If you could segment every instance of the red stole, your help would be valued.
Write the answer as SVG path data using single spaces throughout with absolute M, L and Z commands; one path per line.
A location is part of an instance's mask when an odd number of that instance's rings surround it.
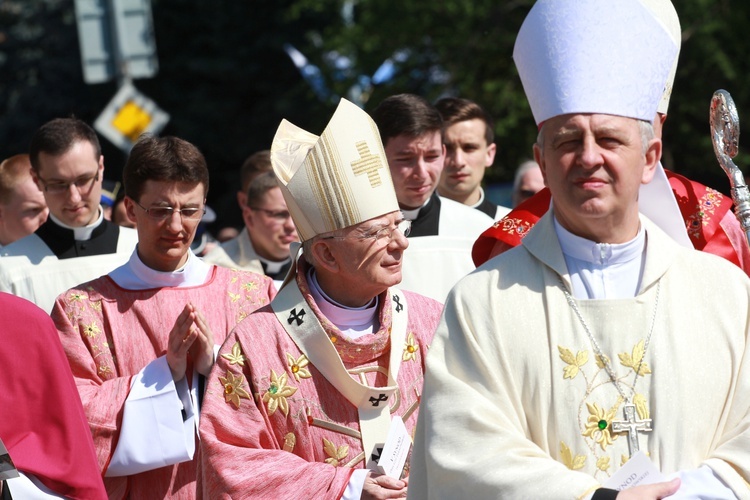
M 741 268 L 750 275 L 750 266 L 747 259 L 749 248 L 738 222 L 732 213 L 732 200 L 715 190 L 675 173 L 665 170 L 666 174 L 682 215 L 689 238 L 695 248 L 723 257 Z M 472 254 L 475 265 L 479 266 L 491 258 L 521 243 L 522 239 L 548 209 L 550 204 L 550 191 L 546 188 L 521 204 L 483 233 L 474 244 Z

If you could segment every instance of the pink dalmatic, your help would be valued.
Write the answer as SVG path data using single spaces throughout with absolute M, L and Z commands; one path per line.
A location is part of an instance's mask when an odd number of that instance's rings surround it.
M 275 294 L 272 280 L 255 273 L 214 267 L 208 280 L 198 287 L 169 287 L 141 290 L 122 289 L 109 277 L 105 276 L 70 290 L 57 299 L 52 314 L 74 375 L 92 433 L 101 472 L 105 473 L 118 441 L 123 407 L 130 391 L 131 378 L 152 361 L 166 353 L 168 335 L 185 304 L 190 302 L 204 315 L 213 334 L 215 343 L 221 344 L 234 326 L 257 308 L 268 304 Z M 104 479 L 110 498 L 164 498 L 193 499 L 196 495 L 196 473 L 200 450 L 196 450 L 193 460 L 129 476 Z

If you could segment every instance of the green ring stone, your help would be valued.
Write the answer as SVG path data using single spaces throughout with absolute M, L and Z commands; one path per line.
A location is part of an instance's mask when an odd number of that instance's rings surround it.
M 598 426 L 600 430 L 602 430 L 606 429 L 608 425 L 606 420 L 601 420 L 598 422 Z

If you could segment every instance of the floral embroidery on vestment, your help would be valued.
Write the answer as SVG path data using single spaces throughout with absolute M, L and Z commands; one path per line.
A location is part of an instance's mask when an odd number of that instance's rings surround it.
M 333 442 L 323 437 L 323 442 L 324 450 L 328 458 L 325 459 L 325 462 L 329 464 L 334 466 L 338 466 L 340 462 L 345 459 L 348 455 L 349 451 L 349 445 L 342 445 L 337 447 Z
M 284 440 L 283 450 L 292 453 L 296 444 L 296 435 L 292 432 L 290 432 L 285 435 Z
M 645 396 L 638 393 L 633 396 L 633 404 L 635 405 L 639 418 L 642 420 L 650 419 L 650 412 L 648 408 Z
M 560 357 L 567 365 L 563 369 L 563 378 L 568 379 L 573 379 L 578 375 L 579 371 L 588 361 L 588 350 L 580 351 L 574 356 L 570 350 L 561 346 L 558 346 Z
M 291 373 L 295 380 L 299 382 L 301 378 L 310 378 L 311 374 L 308 368 L 309 361 L 305 355 L 301 354 L 296 360 L 292 354 L 286 353 L 287 362 Z
M 229 365 L 235 365 L 245 366 L 245 358 L 243 354 L 240 346 L 238 342 L 235 342 L 230 353 L 225 353 L 220 356 L 229 361 Z
M 78 301 L 82 301 L 86 299 L 88 299 L 88 297 L 85 293 L 78 291 L 73 291 L 69 296 L 69 300 L 72 302 Z
M 403 361 L 416 360 L 419 347 L 414 336 L 413 332 L 409 332 L 404 348 L 404 352 L 402 358 Z
M 100 327 L 95 323 L 97 322 L 93 322 L 91 323 L 83 326 L 83 331 L 84 335 L 90 338 L 93 338 L 97 336 L 101 331 Z
M 284 371 L 279 377 L 273 369 L 271 371 L 269 388 L 263 396 L 262 401 L 266 403 L 269 416 L 274 414 L 279 408 L 285 416 L 288 416 L 289 410 L 289 405 L 287 399 L 297 391 L 297 388 L 287 385 L 287 375 Z
M 535 224 L 530 222 L 519 218 L 504 218 L 497 222 L 499 222 L 501 230 L 510 234 L 516 234 L 522 239 Z
M 583 468 L 586 459 L 585 455 L 573 455 L 569 447 L 562 441 L 560 443 L 560 454 L 562 463 L 571 470 L 578 470 Z
M 115 376 L 115 355 L 108 335 L 102 335 L 103 329 L 101 322 L 101 313 L 102 307 L 101 298 L 92 299 L 91 295 L 97 296 L 96 290 L 90 286 L 85 291 L 78 289 L 71 290 L 66 297 L 66 301 L 63 305 L 67 318 L 70 322 L 72 327 L 77 330 L 89 350 L 96 365 L 97 372 L 102 379 L 108 379 Z
M 234 404 L 234 406 L 239 410 L 241 403 L 240 398 L 250 399 L 249 393 L 243 388 L 241 386 L 244 381 L 244 375 L 240 374 L 236 376 L 230 371 L 227 372 L 225 377 L 219 377 L 220 382 L 224 385 L 224 390 L 225 402 Z
M 622 365 L 632 368 L 634 372 L 639 369 L 638 375 L 641 376 L 652 373 L 647 363 L 642 361 L 644 354 L 644 340 L 642 340 L 633 347 L 632 354 L 624 353 L 619 353 L 619 358 Z
M 618 397 L 617 403 L 613 407 L 606 411 L 596 403 L 590 403 L 586 402 L 589 414 L 583 435 L 592 439 L 600 446 L 603 451 L 617 439 L 617 435 L 612 435 L 610 429 L 610 425 L 616 414 L 622 402 L 622 398 Z M 602 421 L 606 424 L 603 429 L 600 424 Z
M 706 188 L 706 192 L 701 198 L 696 206 L 696 211 L 685 219 L 686 228 L 690 236 L 695 239 L 700 239 L 702 234 L 702 228 L 710 223 L 711 217 L 723 199 L 723 195 L 717 191 L 711 188 Z
M 613 451 L 610 447 L 620 435 L 611 432 L 611 422 L 617 419 L 624 402 L 622 395 L 618 395 L 616 399 L 602 404 L 601 399 L 596 400 L 595 395 L 602 394 L 598 390 L 605 387 L 612 387 L 612 383 L 605 367 L 607 363 L 615 369 L 607 355 L 594 355 L 595 364 L 589 365 L 589 351 L 585 350 L 577 351 L 558 345 L 559 358 L 563 361 L 562 378 L 570 383 L 577 383 L 584 395 L 579 406 L 579 423 L 581 435 L 584 439 L 591 455 L 590 467 L 596 466 L 590 473 L 611 475 L 613 463 L 618 460 L 619 454 L 613 455 Z M 639 378 L 652 374 L 650 366 L 644 359 L 644 340 L 640 340 L 627 352 L 618 353 L 619 365 L 628 369 L 627 373 L 614 373 L 625 391 L 631 390 L 631 386 L 637 370 Z M 560 461 L 568 467 L 578 466 L 582 468 L 589 455 L 574 455 L 571 450 L 565 443 L 561 442 Z M 632 397 L 639 419 L 649 419 L 650 415 L 647 400 L 644 394 L 636 393 Z

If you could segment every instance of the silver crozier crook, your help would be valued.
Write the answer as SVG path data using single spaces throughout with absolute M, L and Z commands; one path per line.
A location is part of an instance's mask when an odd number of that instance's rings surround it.
M 721 167 L 729 178 L 731 187 L 731 194 L 735 207 L 735 214 L 750 244 L 750 193 L 742 172 L 732 160 L 737 155 L 740 130 L 738 113 L 733 100 L 728 92 L 724 90 L 717 90 L 713 95 L 710 107 L 710 126 L 714 151 Z

